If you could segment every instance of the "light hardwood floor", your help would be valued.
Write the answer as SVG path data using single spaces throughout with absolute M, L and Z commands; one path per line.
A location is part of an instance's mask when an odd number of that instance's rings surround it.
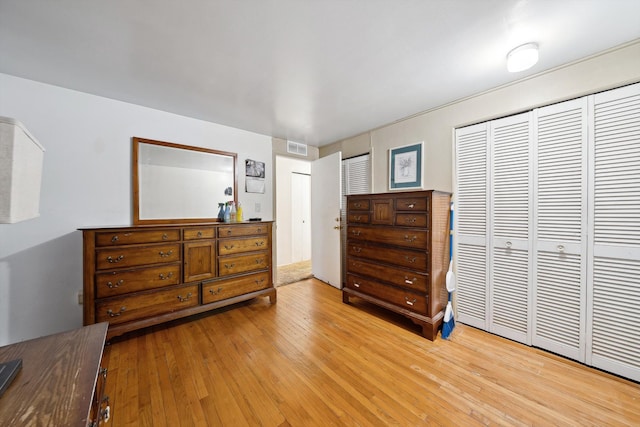
M 340 291 L 313 279 L 278 288 L 278 302 L 272 306 L 265 297 L 236 308 L 134 333 L 114 340 L 106 347 L 103 362 L 108 369 L 107 392 L 111 399 L 112 413 L 111 426 L 324 426 L 441 425 L 464 426 L 482 425 L 593 426 L 640 425 L 640 385 L 537 349 L 532 348 L 462 325 L 457 325 L 450 340 L 427 341 L 418 334 L 420 329 L 404 318 L 359 301 L 347 305 L 342 303 Z

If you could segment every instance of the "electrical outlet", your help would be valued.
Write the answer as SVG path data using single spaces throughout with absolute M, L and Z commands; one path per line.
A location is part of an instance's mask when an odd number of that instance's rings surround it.
M 78 292 L 77 295 L 77 301 L 79 305 L 82 305 L 83 303 L 83 294 L 82 292 Z

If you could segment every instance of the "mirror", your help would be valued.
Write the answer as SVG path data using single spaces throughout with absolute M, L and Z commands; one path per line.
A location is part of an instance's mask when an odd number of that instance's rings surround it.
M 237 204 L 237 179 L 236 170 L 237 154 L 198 147 L 188 146 L 134 137 L 132 159 L 133 205 L 133 225 L 216 222 L 219 209 L 218 203 L 234 200 Z

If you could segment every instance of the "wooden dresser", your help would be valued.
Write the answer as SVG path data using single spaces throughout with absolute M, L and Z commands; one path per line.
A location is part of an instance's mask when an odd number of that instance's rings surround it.
M 276 293 L 272 279 L 272 222 L 245 222 L 241 223 L 213 223 L 189 225 L 146 226 L 82 229 L 84 245 L 84 325 L 101 322 L 109 322 L 108 338 L 141 328 L 211 310 L 257 297 L 268 296 L 272 304 L 276 302 Z
M 17 343 L 0 348 L 0 363 L 18 359 L 22 359 L 22 367 L 0 399 L 0 426 L 73 426 L 77 427 L 96 426 L 109 418 L 108 397 L 103 396 L 106 371 L 100 368 L 107 329 L 107 325 L 102 323 L 69 331 Z
M 445 278 L 449 262 L 449 222 L 450 194 L 437 191 L 424 191 L 353 195 L 347 196 L 347 220 L 346 283 L 343 289 L 343 302 L 348 303 L 350 297 L 355 296 L 406 316 L 422 327 L 423 336 L 433 341 L 441 325 L 448 296 L 445 284 Z

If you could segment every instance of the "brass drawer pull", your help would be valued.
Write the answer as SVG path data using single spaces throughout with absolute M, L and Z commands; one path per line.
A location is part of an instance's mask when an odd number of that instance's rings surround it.
M 409 262 L 410 263 L 415 263 L 417 259 L 416 257 L 411 258 L 408 256 L 404 256 L 405 260 Z
M 265 262 L 265 260 L 263 259 L 257 259 L 255 260 L 256 264 L 261 264 Z
M 355 208 L 361 208 L 362 206 L 362 204 L 358 202 L 357 201 L 354 205 Z
M 221 292 L 223 288 L 221 287 L 220 287 L 216 290 L 215 290 L 211 288 L 210 287 L 209 292 L 213 295 L 217 295 Z
M 410 204 L 406 204 L 406 207 L 410 209 L 412 209 L 416 206 L 415 205 L 414 203 L 408 203 Z
M 411 236 L 405 235 L 404 238 L 404 240 L 410 243 L 412 243 L 416 241 L 417 240 L 417 236 Z
M 258 235 L 260 233 L 262 233 L 262 229 L 260 226 L 257 230 Z
M 255 280 L 255 283 L 259 285 L 260 284 L 264 282 L 265 280 L 266 279 L 262 278 L 258 280 Z
M 124 255 L 120 255 L 119 257 L 113 258 L 112 256 L 108 256 L 107 259 L 108 262 L 111 263 L 117 263 L 122 260 L 124 259 Z
M 115 243 L 116 242 L 119 240 L 119 236 L 118 235 L 114 235 L 111 240 L 111 242 Z
M 224 247 L 226 250 L 230 250 L 234 248 L 235 245 L 231 244 L 233 245 L 227 246 L 229 245 L 224 245 Z
M 416 223 L 417 219 L 416 217 L 412 217 L 410 218 L 405 218 L 405 222 L 408 223 Z
M 259 247 L 262 246 L 264 246 L 265 242 L 263 241 L 258 241 L 260 242 L 255 242 L 255 245 Z
M 166 280 L 172 277 L 173 277 L 173 272 L 169 272 L 166 276 L 164 273 L 160 273 L 159 275 L 159 279 L 162 280 Z
M 124 280 L 120 279 L 120 280 L 115 283 L 115 284 L 110 281 L 107 284 L 108 287 L 112 289 L 115 288 L 117 288 L 124 283 Z
M 110 309 L 107 310 L 107 313 L 109 317 L 117 317 L 121 315 L 126 309 L 126 307 L 124 306 L 122 306 L 119 311 L 120 312 L 115 313 Z
M 197 237 L 202 237 L 203 234 L 202 231 L 198 231 L 197 233 Z
M 361 221 L 362 217 L 361 215 L 357 215 L 355 218 L 356 221 Z
M 361 232 L 360 230 L 352 230 L 352 234 L 355 236 L 360 236 Z
M 353 247 L 353 251 L 356 253 L 360 253 L 362 249 L 361 247 Z
M 405 276 L 404 281 L 407 284 L 414 284 L 417 280 L 417 279 L 415 276 L 414 278 L 410 280 L 407 276 Z
M 233 263 L 229 264 L 224 264 L 225 268 L 228 269 L 234 268 L 235 264 Z
M 359 283 L 355 282 L 353 283 L 354 287 L 359 288 L 361 285 Z
M 169 236 L 165 233 L 163 233 L 162 238 L 162 240 L 168 240 Z
M 234 232 L 230 229 L 227 230 L 227 235 L 230 235 Z
M 415 297 L 413 300 L 409 300 L 409 298 L 405 296 L 405 301 L 407 305 L 413 306 L 417 300 Z
M 170 256 L 174 253 L 172 252 L 174 251 L 170 250 L 169 251 L 165 253 L 164 251 L 160 251 L 159 253 L 160 257 L 165 258 Z
M 177 297 L 180 302 L 184 302 L 189 300 L 191 298 L 192 294 L 190 291 L 189 293 L 187 293 L 186 297 L 181 297 L 183 296 L 179 295 Z

